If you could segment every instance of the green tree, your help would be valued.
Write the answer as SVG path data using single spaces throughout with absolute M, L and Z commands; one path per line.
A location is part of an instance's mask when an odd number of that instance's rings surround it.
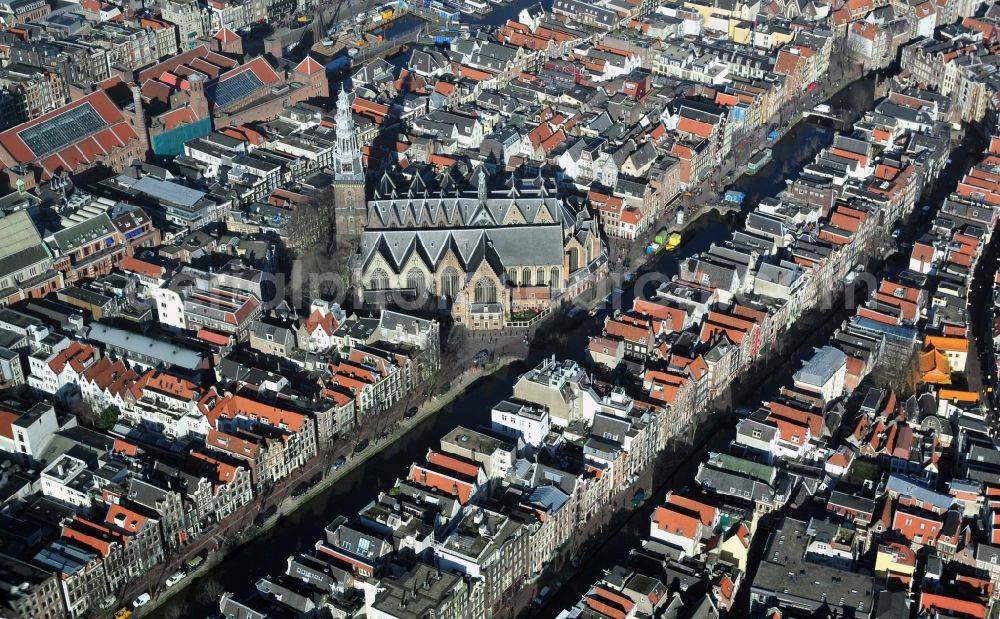
M 111 428 L 118 420 L 120 416 L 120 412 L 116 406 L 109 406 L 96 415 L 93 422 L 95 427 L 100 430 L 106 430 Z

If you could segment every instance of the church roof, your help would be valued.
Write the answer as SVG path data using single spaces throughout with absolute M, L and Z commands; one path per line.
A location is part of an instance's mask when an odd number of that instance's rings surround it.
M 574 219 L 572 212 L 552 191 L 546 188 L 544 179 L 513 179 L 504 189 L 492 192 L 472 186 L 465 180 L 454 178 L 451 169 L 436 175 L 416 174 L 408 180 L 384 175 L 376 187 L 373 199 L 369 204 L 369 227 L 379 228 L 472 226 L 477 227 L 495 227 L 510 224 L 532 224 L 570 222 Z
M 561 225 L 554 224 L 541 226 L 511 226 L 490 229 L 422 230 L 396 230 L 366 231 L 362 237 L 360 251 L 364 264 L 368 265 L 376 254 L 381 255 L 395 272 L 400 274 L 415 252 L 429 269 L 434 271 L 450 250 L 467 271 L 476 270 L 483 259 L 487 260 L 498 274 L 510 267 L 546 267 L 562 264 L 564 241 Z
M 307 56 L 295 67 L 295 71 L 307 75 L 311 75 L 315 73 L 325 71 L 324 67 L 309 55 L 305 55 Z
M 567 241 L 575 236 L 585 243 L 597 232 L 596 223 L 585 210 L 579 213 L 553 190 L 550 180 L 540 175 L 533 179 L 511 177 L 491 191 L 484 169 L 458 171 L 453 168 L 440 172 L 426 167 L 409 176 L 383 174 L 368 205 L 367 227 L 361 238 L 360 257 L 366 271 L 379 255 L 395 274 L 409 270 L 415 259 L 435 273 L 443 263 L 454 259 L 466 273 L 476 271 L 485 262 L 498 275 L 511 268 L 546 268 L 562 265 Z
M 227 43 L 240 40 L 240 36 L 236 33 L 227 27 L 224 27 L 215 33 L 214 38 L 225 43 Z

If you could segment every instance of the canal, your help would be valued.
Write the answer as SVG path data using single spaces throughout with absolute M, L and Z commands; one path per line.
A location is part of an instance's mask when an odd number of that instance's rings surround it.
M 409 464 L 424 457 L 428 449 L 437 446 L 439 438 L 459 424 L 473 428 L 489 424 L 489 409 L 492 404 L 508 396 L 518 375 L 548 354 L 583 361 L 587 337 L 598 332 L 604 317 L 598 316 L 565 330 L 556 343 L 544 349 L 534 349 L 528 358 L 479 381 L 437 414 L 423 420 L 396 442 L 387 445 L 363 465 L 344 476 L 325 493 L 318 495 L 263 534 L 232 552 L 226 559 L 154 610 L 148 616 L 163 619 L 216 616 L 218 612 L 218 592 L 227 590 L 239 596 L 250 592 L 259 577 L 284 573 L 287 557 L 310 547 L 322 537 L 325 525 L 340 515 L 351 517 L 407 472 Z M 773 146 L 773 160 L 755 175 L 738 178 L 733 186 L 748 195 L 744 208 L 749 209 L 762 197 L 773 195 L 785 186 L 785 180 L 833 140 L 833 131 L 814 123 L 798 123 Z M 725 217 L 711 211 L 689 224 L 684 244 L 674 253 L 661 252 L 651 267 L 668 278 L 677 273 L 680 260 L 728 240 L 733 225 L 741 224 L 743 217 Z M 862 110 L 870 107 L 875 87 L 869 79 L 851 84 L 831 99 L 832 106 Z M 592 565 L 584 566 L 584 572 L 599 574 L 607 562 L 603 557 Z M 621 306 L 630 307 L 632 290 L 625 289 Z M 494 15 L 505 10 L 513 11 L 516 4 L 499 7 Z M 655 505 L 655 497 L 646 505 Z

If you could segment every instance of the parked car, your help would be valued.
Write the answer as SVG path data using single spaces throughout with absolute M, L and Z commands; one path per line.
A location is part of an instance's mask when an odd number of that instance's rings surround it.
M 476 353 L 473 358 L 473 363 L 477 365 L 484 363 L 489 357 L 489 350 L 483 349 Z
M 410 419 L 416 415 L 418 411 L 417 407 L 413 406 L 413 407 L 408 408 L 406 412 L 404 414 L 404 418 Z
M 343 466 L 347 461 L 346 457 L 342 456 L 334 461 L 331 466 L 332 470 L 337 470 Z
M 151 601 L 151 597 L 149 593 L 145 592 L 137 597 L 133 602 L 133 607 L 138 608 L 143 606 L 147 604 Z
M 537 596 L 533 600 L 536 605 L 541 605 L 547 600 L 552 588 L 548 586 L 544 586 L 541 590 Z
M 167 578 L 165 582 L 165 586 L 169 588 L 178 583 L 185 578 L 185 574 L 181 571 L 177 571 L 172 574 Z
M 354 450 L 355 453 L 360 453 L 364 451 L 368 447 L 369 443 L 369 439 L 363 439 L 357 443 Z
M 185 562 L 185 572 L 190 573 L 197 569 L 205 560 L 204 552 L 189 559 Z
M 303 482 L 296 485 L 291 494 L 294 497 L 298 497 L 302 496 L 308 492 L 309 486 L 307 482 Z

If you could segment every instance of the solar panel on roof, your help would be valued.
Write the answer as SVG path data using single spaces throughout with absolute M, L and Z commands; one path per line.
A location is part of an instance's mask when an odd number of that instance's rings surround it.
M 17 133 L 36 157 L 57 151 L 86 137 L 107 126 L 106 122 L 96 111 L 89 102 L 55 116 Z
M 214 101 L 216 105 L 222 107 L 244 98 L 264 85 L 260 78 L 253 71 L 248 70 L 229 78 L 206 85 L 206 95 Z

